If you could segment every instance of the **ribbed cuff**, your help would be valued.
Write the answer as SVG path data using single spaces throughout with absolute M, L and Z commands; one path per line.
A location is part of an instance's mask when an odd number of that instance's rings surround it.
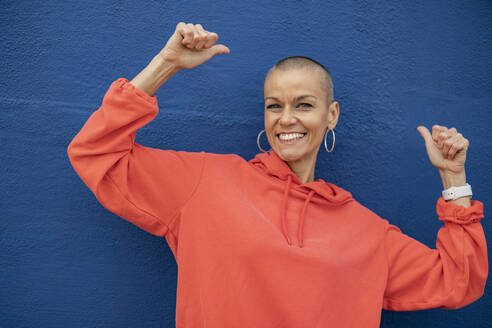
M 454 222 L 460 224 L 466 224 L 476 222 L 483 218 L 484 218 L 483 209 L 483 203 L 477 200 L 470 200 L 471 206 L 467 208 L 463 206 L 448 202 L 446 202 L 442 196 L 437 200 L 436 210 L 439 220 L 443 221 Z
M 127 78 L 121 77 L 116 80 L 112 83 L 111 87 L 115 86 L 129 91 L 149 102 L 154 105 L 157 105 L 157 99 L 155 95 L 151 96 L 144 91 L 136 87 L 132 84 L 131 84 Z

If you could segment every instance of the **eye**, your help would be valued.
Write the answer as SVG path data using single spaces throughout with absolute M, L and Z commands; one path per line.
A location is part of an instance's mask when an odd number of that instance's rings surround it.
M 310 108 L 314 107 L 311 104 L 307 103 L 299 103 L 299 105 L 297 106 L 304 107 L 303 110 L 310 110 Z M 270 110 L 275 110 L 281 107 L 277 104 L 272 104 L 266 107 L 266 108 Z
M 267 109 L 274 108 L 273 106 L 278 106 L 278 104 L 273 104 L 268 106 L 267 105 Z
M 305 105 L 307 106 L 303 106 L 301 107 L 306 107 L 307 108 L 312 107 L 312 105 L 308 103 L 301 103 L 298 105 Z

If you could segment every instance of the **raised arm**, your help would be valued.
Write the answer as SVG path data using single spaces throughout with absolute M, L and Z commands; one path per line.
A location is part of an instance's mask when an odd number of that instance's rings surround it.
M 207 60 L 211 57 L 211 45 L 217 38 L 200 38 L 207 42 L 205 51 L 209 54 L 199 53 L 193 48 L 188 49 L 190 42 L 197 42 L 193 34 L 187 33 L 183 23 L 179 23 L 174 34 L 169 40 L 166 46 L 131 82 L 124 78 L 120 78 L 113 82 L 104 97 L 100 108 L 92 113 L 80 131 L 70 143 L 67 149 L 68 156 L 75 171 L 105 208 L 154 235 L 161 236 L 176 230 L 180 211 L 192 195 L 199 183 L 206 153 L 156 149 L 135 143 L 136 131 L 154 119 L 159 112 L 155 91 L 168 79 L 179 70 Z M 177 243 L 176 236 L 169 238 Z M 183 34 L 189 38 L 184 40 Z
M 438 231 L 435 250 L 404 234 L 396 225 L 387 224 L 385 239 L 385 247 L 388 263 L 388 271 L 387 284 L 384 296 L 383 309 L 401 311 L 419 310 L 433 308 L 456 309 L 468 305 L 483 295 L 488 273 L 487 243 L 480 220 L 484 218 L 483 203 L 477 200 L 471 200 L 471 195 L 447 201 L 439 197 L 436 207 L 438 218 L 445 223 Z M 417 127 L 425 142 L 430 161 L 439 171 L 445 189 L 466 184 L 466 177 L 464 167 L 469 141 L 453 128 L 449 129 L 434 124 L 432 134 L 423 126 Z

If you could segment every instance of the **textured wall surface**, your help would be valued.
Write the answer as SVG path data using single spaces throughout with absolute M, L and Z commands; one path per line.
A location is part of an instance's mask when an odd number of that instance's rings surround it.
M 467 181 L 473 186 L 474 198 L 484 202 L 485 216 L 482 222 L 490 246 L 492 227 L 489 214 L 491 177 L 492 73 L 492 3 L 488 1 L 290 1 L 286 2 L 174 1 L 78 1 L 2 1 L 0 7 L 1 43 L 0 82 L 1 198 L 0 243 L 0 327 L 174 327 L 177 265 L 165 240 L 149 234 L 104 209 L 72 169 L 65 149 L 100 102 L 111 83 L 119 77 L 133 78 L 165 44 L 179 21 L 198 23 L 219 34 L 219 42 L 230 47 L 230 55 L 219 55 L 195 69 L 178 72 L 156 93 L 161 113 L 151 123 L 139 130 L 136 142 L 148 146 L 181 150 L 239 154 L 248 160 L 257 153 L 256 136 L 263 127 L 263 80 L 266 72 L 279 59 L 293 55 L 306 55 L 323 63 L 332 72 L 341 113 L 336 130 L 336 147 L 331 154 L 320 148 L 315 175 L 349 190 L 364 205 L 401 228 L 403 232 L 435 249 L 436 234 L 442 223 L 437 218 L 434 207 L 443 187 L 438 172 L 428 160 L 424 142 L 415 127 L 437 124 L 455 128 L 470 140 L 466 165 Z M 459 310 L 434 309 L 410 312 L 382 311 L 381 327 L 491 327 L 492 297 L 489 283 L 482 298 Z M 262 148 L 269 147 L 263 134 Z

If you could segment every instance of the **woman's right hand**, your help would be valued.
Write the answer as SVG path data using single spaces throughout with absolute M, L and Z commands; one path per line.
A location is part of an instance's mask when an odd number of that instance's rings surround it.
M 203 29 L 202 25 L 189 23 L 179 22 L 176 27 L 175 31 L 159 54 L 165 60 L 171 62 L 178 68 L 191 69 L 207 61 L 215 55 L 230 53 L 229 48 L 221 44 L 213 45 L 218 39 L 218 35 L 213 32 L 209 32 Z

